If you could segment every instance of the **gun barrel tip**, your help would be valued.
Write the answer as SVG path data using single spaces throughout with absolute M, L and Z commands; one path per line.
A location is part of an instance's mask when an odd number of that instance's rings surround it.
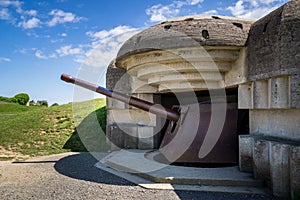
M 61 80 L 71 83 L 75 83 L 73 82 L 75 81 L 73 77 L 67 74 L 62 74 L 61 76 Z

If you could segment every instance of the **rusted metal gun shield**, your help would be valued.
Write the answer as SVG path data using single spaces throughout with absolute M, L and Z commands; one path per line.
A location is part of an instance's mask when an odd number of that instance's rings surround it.
M 199 105 L 197 102 L 196 104 L 184 105 L 180 107 L 180 119 L 175 125 L 174 122 L 170 123 L 166 133 L 163 139 L 159 150 L 166 159 L 171 163 L 176 162 L 186 151 L 192 144 L 194 140 L 197 135 L 198 125 L 200 118 L 200 114 Z M 176 125 L 175 128 L 172 126 Z
M 227 108 L 225 122 L 220 136 L 213 148 L 204 158 L 199 158 L 199 152 L 207 133 L 210 123 L 214 123 L 211 118 L 211 104 L 202 103 L 198 104 L 187 105 L 189 108 L 183 121 L 178 122 L 173 132 L 171 132 L 172 124 L 170 123 L 159 149 L 163 157 L 171 163 L 175 162 L 182 163 L 229 163 L 233 164 L 237 163 L 237 122 L 238 112 L 236 103 L 231 103 L 227 104 Z M 198 121 L 192 111 L 194 106 L 199 106 L 201 119 Z M 191 144 L 189 145 L 187 149 L 183 149 L 187 144 L 186 140 L 192 140 Z M 185 150 L 178 159 L 178 152 L 184 151 Z M 196 131 L 196 136 L 192 133 Z

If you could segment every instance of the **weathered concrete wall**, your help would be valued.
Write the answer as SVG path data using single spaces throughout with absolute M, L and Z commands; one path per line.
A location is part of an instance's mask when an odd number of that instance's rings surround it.
M 293 98 L 291 88 L 293 87 L 291 81 L 291 76 L 275 76 L 268 79 L 257 80 L 239 85 L 239 108 L 244 109 L 287 109 L 295 107 L 291 100 Z
M 254 139 L 248 135 L 240 135 L 239 138 L 239 167 L 241 171 L 246 172 L 253 172 L 253 147 Z
M 107 69 L 106 78 L 106 87 L 109 89 L 113 90 L 118 85 L 120 86 L 121 84 L 116 84 L 122 80 L 121 78 L 125 75 L 126 71 L 126 70 L 119 68 L 118 68 L 114 66 L 114 62 L 113 60 Z M 127 85 L 127 88 L 129 88 L 128 82 L 122 81 L 124 82 L 122 83 Z M 125 88 L 124 88 L 121 89 L 124 89 L 129 90 Z M 123 80 L 125 80 L 124 78 Z M 120 89 L 122 88 L 118 88 Z
M 296 69 L 299 73 L 300 53 L 300 5 L 298 0 L 294 0 L 289 2 L 285 5 L 254 23 L 251 27 L 247 43 L 248 50 L 247 57 L 249 66 L 248 71 L 248 76 L 249 80 L 253 80 L 269 78 L 275 76 L 285 75 L 293 73 Z
M 272 77 L 285 76 L 290 76 L 291 78 L 290 90 L 291 94 L 291 108 L 300 108 L 299 98 L 300 96 L 300 77 L 299 79 L 300 69 L 299 65 L 300 61 L 300 4 L 298 0 L 293 0 L 266 16 L 254 23 L 251 27 L 247 43 L 247 55 L 248 75 L 247 77 L 248 81 L 252 81 L 268 79 Z
M 289 157 L 290 153 L 290 145 L 283 144 L 279 143 L 273 143 L 270 148 L 271 153 L 270 160 L 270 174 L 272 181 L 272 187 L 273 193 L 275 196 L 282 197 L 286 197 L 290 196 L 290 165 L 289 167 L 290 159 Z
M 294 146 L 291 148 L 290 161 L 290 176 L 291 186 L 290 184 L 291 190 L 291 195 L 292 199 L 300 199 L 300 147 L 298 146 Z
M 273 109 L 269 110 L 268 108 L 263 110 L 250 110 L 250 133 L 258 134 L 262 134 L 266 136 L 275 137 L 289 140 L 300 141 L 300 109 L 283 109 L 277 110 Z
M 246 57 L 247 48 L 245 47 L 240 49 L 239 56 L 233 63 L 232 61 L 231 69 L 226 73 L 224 78 L 225 80 L 225 87 L 237 86 L 238 84 L 243 83 L 247 80 L 247 72 Z
M 125 144 L 124 143 L 126 135 L 124 131 L 123 131 L 118 127 L 114 121 L 110 120 L 110 115 L 109 113 L 114 109 L 125 109 L 125 103 L 110 98 L 106 98 L 107 118 L 107 125 L 106 130 L 107 140 L 108 144 L 110 144 L 112 150 L 123 148 Z M 128 82 L 125 81 L 125 76 L 126 71 L 123 69 L 117 68 L 114 66 L 114 62 L 112 62 L 108 68 L 107 70 L 106 77 L 106 88 L 113 90 L 117 90 L 121 92 L 128 91 L 130 87 Z M 121 81 L 122 83 L 123 81 L 123 89 L 122 86 Z
M 108 141 L 111 146 L 111 150 L 116 150 L 121 148 L 142 149 L 152 149 L 154 144 L 153 133 L 153 128 L 156 124 L 156 116 L 147 112 L 143 111 L 120 101 L 111 98 L 107 98 L 107 130 L 106 132 Z M 137 91 L 141 92 L 147 90 L 153 91 L 152 87 L 148 86 L 141 82 L 135 80 L 135 78 L 131 76 L 123 69 L 115 67 L 113 61 L 112 64 L 108 67 L 106 77 L 106 88 L 116 91 L 145 100 L 152 102 L 153 100 L 153 94 L 144 94 L 142 93 L 136 94 Z
M 251 27 L 247 43 L 246 52 L 246 79 L 244 83 L 239 85 L 239 91 L 238 107 L 241 109 L 249 109 L 250 129 L 250 137 L 254 140 L 253 144 L 248 142 L 247 147 L 241 147 L 240 154 L 240 166 L 241 170 L 249 171 L 248 167 L 252 164 L 255 177 L 265 180 L 272 190 L 274 195 L 283 198 L 290 198 L 295 199 L 299 198 L 299 164 L 298 160 L 300 159 L 298 150 L 300 145 L 300 46 L 300 1 L 293 0 L 254 23 Z M 240 142 L 244 144 L 252 139 L 246 138 L 240 138 Z M 252 148 L 252 158 L 250 157 L 249 148 Z
M 270 147 L 271 143 L 270 142 L 265 140 L 261 140 L 260 138 L 254 138 L 253 147 L 253 165 L 254 177 L 258 179 L 262 179 L 266 181 L 269 186 L 270 184 L 270 161 L 269 163 L 270 157 Z
M 266 136 L 256 135 L 250 135 L 248 136 L 240 136 L 240 170 L 242 171 L 249 172 L 251 166 L 254 173 L 255 178 L 264 180 L 271 190 L 274 195 L 283 199 L 299 199 L 300 195 L 300 143 L 294 142 L 288 140 L 278 139 Z

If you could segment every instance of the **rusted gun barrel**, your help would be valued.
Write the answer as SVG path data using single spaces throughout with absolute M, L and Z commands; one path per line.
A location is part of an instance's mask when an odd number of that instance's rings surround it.
M 71 76 L 66 74 L 62 74 L 61 76 L 61 80 L 70 83 L 77 85 L 90 90 L 118 100 L 130 105 L 148 112 L 150 112 L 159 116 L 176 122 L 179 120 L 180 114 L 177 112 L 173 110 L 166 108 L 165 108 L 160 105 L 156 104 L 143 100 L 133 97 L 128 96 L 118 92 L 115 92 L 106 88 L 99 86 Z

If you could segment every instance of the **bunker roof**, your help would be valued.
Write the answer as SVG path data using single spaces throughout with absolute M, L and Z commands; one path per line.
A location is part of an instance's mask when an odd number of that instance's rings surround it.
M 151 27 L 135 35 L 125 42 L 118 52 L 117 59 L 137 53 L 157 49 L 168 49 L 202 46 L 236 46 L 240 47 L 245 46 L 247 39 L 250 27 L 253 21 L 244 19 L 232 18 L 234 17 L 217 16 L 198 15 L 194 16 L 189 16 L 171 19 Z

